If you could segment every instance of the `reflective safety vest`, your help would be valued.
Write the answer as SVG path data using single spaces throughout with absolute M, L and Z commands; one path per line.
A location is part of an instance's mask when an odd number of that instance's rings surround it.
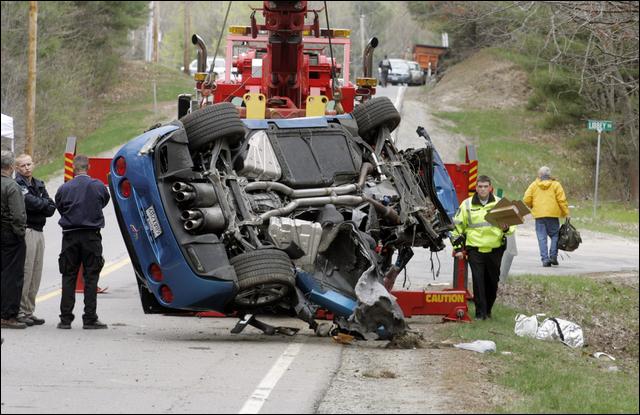
M 512 234 L 515 230 L 515 226 L 511 226 L 507 232 L 503 232 L 500 228 L 492 225 L 484 220 L 486 213 L 494 207 L 500 199 L 494 196 L 494 201 L 489 201 L 486 205 L 478 204 L 473 204 L 473 197 L 466 198 L 458 209 L 454 218 L 454 223 L 455 227 L 452 233 L 454 240 L 461 235 L 465 235 L 466 242 L 466 246 L 478 248 L 478 252 L 488 252 L 503 245 L 503 236 Z M 462 244 L 454 246 L 454 249 L 462 249 Z

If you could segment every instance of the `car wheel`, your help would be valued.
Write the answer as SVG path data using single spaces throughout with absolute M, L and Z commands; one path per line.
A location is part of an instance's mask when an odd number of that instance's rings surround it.
M 180 119 L 183 124 L 186 131 L 189 142 L 189 147 L 190 151 L 195 152 L 201 151 L 219 139 L 226 139 L 230 146 L 236 146 L 244 137 L 245 133 L 245 129 L 235 106 L 232 103 L 225 102 L 217 104 L 211 105 L 188 114 Z
M 292 291 L 295 284 L 295 278 L 291 261 L 285 252 L 273 249 L 265 249 L 244 253 L 232 258 L 230 262 L 234 267 L 238 280 L 239 289 L 234 301 L 238 308 L 246 310 L 255 309 L 276 304 L 281 301 Z
M 386 126 L 391 133 L 400 123 L 401 117 L 394 105 L 388 97 L 377 97 L 369 100 L 362 104 L 355 107 L 352 114 L 358 125 L 358 132 L 361 137 L 366 140 L 371 138 L 381 126 Z

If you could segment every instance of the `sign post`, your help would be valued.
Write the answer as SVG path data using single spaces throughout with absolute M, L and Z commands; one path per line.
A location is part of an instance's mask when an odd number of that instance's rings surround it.
M 595 185 L 594 198 L 593 213 L 594 219 L 596 216 L 598 193 L 599 164 L 600 153 L 601 132 L 609 132 L 613 131 L 613 121 L 606 121 L 588 120 L 588 130 L 595 130 L 598 132 L 597 149 L 596 171 L 595 174 Z

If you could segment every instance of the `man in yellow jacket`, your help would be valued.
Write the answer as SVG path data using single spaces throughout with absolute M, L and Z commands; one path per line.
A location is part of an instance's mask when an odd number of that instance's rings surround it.
M 557 257 L 558 253 L 558 234 L 560 226 L 559 217 L 569 217 L 569 211 L 565 193 L 561 184 L 551 176 L 551 171 L 549 167 L 543 165 L 538 172 L 538 177 L 534 182 L 530 184 L 524 195 L 523 201 L 530 208 L 535 219 L 535 225 L 541 259 L 543 267 L 549 267 L 552 265 L 558 265 Z M 549 249 L 547 244 L 548 237 L 552 240 Z
M 492 225 L 485 221 L 485 214 L 493 208 L 500 199 L 493 195 L 490 177 L 482 175 L 477 178 L 476 194 L 462 202 L 454 218 L 455 227 L 452 233 L 454 243 L 455 257 L 463 258 L 466 249 L 467 258 L 472 272 L 475 309 L 475 318 L 484 320 L 491 317 L 492 308 L 496 298 L 500 273 L 501 260 L 505 249 L 505 235 L 511 234 L 515 231 L 515 227 L 506 225 L 500 228 Z M 464 236 L 464 244 L 460 238 Z

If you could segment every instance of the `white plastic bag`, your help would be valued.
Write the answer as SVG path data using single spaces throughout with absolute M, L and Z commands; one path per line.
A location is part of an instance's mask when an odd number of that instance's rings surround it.
M 515 318 L 515 326 L 514 330 L 515 334 L 522 337 L 525 336 L 535 338 L 538 328 L 538 323 L 537 316 L 544 316 L 544 314 L 533 315 L 529 317 L 522 314 L 518 314 Z
M 535 338 L 542 340 L 558 340 L 573 348 L 584 347 L 584 339 L 583 332 L 580 326 L 573 322 L 557 318 L 548 318 L 550 319 L 545 319 L 538 329 Z
M 496 346 L 495 342 L 488 340 L 477 340 L 470 343 L 464 343 L 454 344 L 454 347 L 462 349 L 469 350 L 482 353 L 489 352 L 496 352 Z

